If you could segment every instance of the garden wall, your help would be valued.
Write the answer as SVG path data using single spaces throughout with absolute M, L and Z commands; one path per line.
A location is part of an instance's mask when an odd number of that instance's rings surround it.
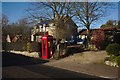
M 25 51 L 27 50 L 23 48 L 28 47 L 25 45 L 27 45 L 27 42 L 21 42 L 9 43 L 5 42 L 3 43 L 2 44 L 2 50 L 7 50 L 7 51 L 11 50 L 20 51 Z M 41 43 L 37 42 L 30 42 L 30 45 L 28 45 L 29 48 L 30 46 L 31 51 L 34 52 L 40 52 L 41 50 Z

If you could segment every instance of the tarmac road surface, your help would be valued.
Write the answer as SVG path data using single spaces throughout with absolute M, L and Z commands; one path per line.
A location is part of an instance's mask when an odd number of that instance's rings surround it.
M 21 78 L 19 79 L 25 78 L 40 79 L 40 78 L 44 79 L 42 78 L 56 79 L 60 78 L 73 79 L 78 79 L 82 80 L 86 79 L 93 80 L 110 80 L 108 79 L 102 78 L 94 76 L 92 76 L 84 74 L 71 71 L 70 71 L 63 69 L 52 67 L 45 65 L 42 64 L 49 62 L 47 61 L 49 60 L 36 59 L 28 57 L 26 57 L 22 55 L 15 54 L 8 52 L 3 52 L 2 55 L 2 79 L 11 78 Z

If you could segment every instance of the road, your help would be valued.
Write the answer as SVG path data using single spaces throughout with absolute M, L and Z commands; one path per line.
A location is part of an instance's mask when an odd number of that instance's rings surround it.
M 34 79 L 37 78 L 35 79 L 44 78 L 56 79 L 59 78 L 65 78 L 69 79 L 67 78 L 80 79 L 78 78 L 82 79 L 97 80 L 107 80 L 109 79 L 99 78 L 101 77 L 92 76 L 80 73 L 70 71 L 58 68 L 47 66 L 42 64 L 49 62 L 49 60 L 36 59 L 28 57 L 21 55 L 16 54 L 8 52 L 3 52 L 2 55 L 2 77 L 3 79 L 8 78 L 34 78 Z

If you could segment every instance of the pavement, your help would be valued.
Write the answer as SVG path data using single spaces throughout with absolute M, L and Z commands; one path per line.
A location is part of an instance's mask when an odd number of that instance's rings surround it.
M 105 78 L 113 80 L 120 80 L 119 68 L 108 66 L 104 64 L 93 64 L 87 63 L 89 64 L 83 64 L 77 63 L 66 61 L 58 60 L 60 61 L 53 61 L 43 64 L 45 65 L 59 68 L 68 70 L 80 73 L 87 74 L 94 76 L 99 76 L 97 77 Z

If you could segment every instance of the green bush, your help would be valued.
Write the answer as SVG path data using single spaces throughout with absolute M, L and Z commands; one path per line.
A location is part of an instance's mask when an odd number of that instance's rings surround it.
M 24 52 L 25 51 L 32 52 L 33 50 L 33 48 L 30 42 L 26 43 L 23 47 Z
M 116 56 L 109 56 L 111 57 L 107 57 L 106 56 L 105 61 L 109 61 L 114 62 L 116 60 Z
M 120 68 L 120 57 L 119 55 L 116 59 L 117 64 Z
M 111 55 L 115 56 L 119 56 L 120 54 L 119 53 L 120 49 L 120 45 L 116 43 L 111 43 L 113 44 L 109 44 L 106 48 L 106 53 L 107 51 L 108 55 L 113 56 Z

